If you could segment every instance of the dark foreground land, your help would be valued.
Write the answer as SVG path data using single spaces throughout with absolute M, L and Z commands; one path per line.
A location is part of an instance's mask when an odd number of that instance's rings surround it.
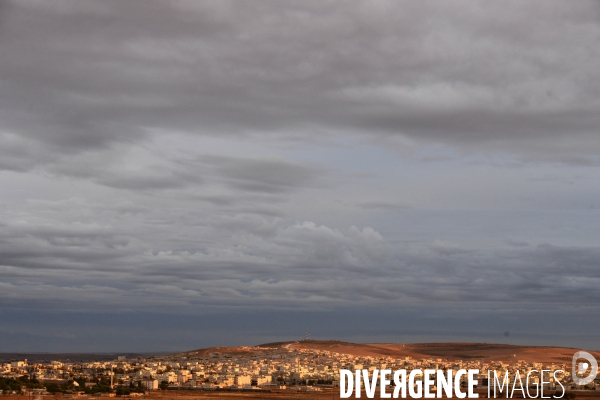
M 326 390 L 319 392 L 310 393 L 302 392 L 297 392 L 289 390 L 285 391 L 269 393 L 234 393 L 220 392 L 178 393 L 172 394 L 171 392 L 153 393 L 147 396 L 145 396 L 146 400 L 199 400 L 238 399 L 295 400 L 319 400 L 340 399 L 339 393 L 339 389 L 334 390 Z M 572 392 L 564 396 L 565 399 L 582 399 L 591 400 L 600 399 L 600 392 L 586 391 Z M 479 398 L 487 398 L 487 391 L 479 391 Z M 364 391 L 359 399 L 367 399 Z M 379 393 L 376 393 L 374 399 L 380 399 Z M 553 393 L 545 393 L 545 396 L 552 396 Z M 515 393 L 514 398 L 522 398 Z M 498 395 L 498 399 L 507 397 Z M 349 399 L 355 399 L 354 395 Z
M 246 400 L 262 399 L 269 400 L 335 400 L 340 399 L 339 394 L 339 390 L 327 390 L 310 393 L 288 390 L 279 392 L 265 393 L 255 393 L 216 391 L 196 391 L 192 392 L 158 391 L 150 393 L 141 397 L 113 397 L 112 399 L 118 399 L 161 400 L 237 400 L 235 399 Z M 87 396 L 82 396 L 70 398 L 64 397 L 59 395 L 55 396 L 51 395 L 30 397 L 23 395 L 13 395 L 9 396 L 0 396 L 0 400 L 65 400 L 69 399 L 90 400 L 101 400 L 110 399 L 109 397 Z M 600 399 L 600 392 L 588 391 L 580 391 L 576 392 L 569 392 L 562 398 L 567 399 L 595 400 Z M 482 391 L 479 398 L 488 398 L 485 391 Z M 377 392 L 374 399 L 380 399 L 379 394 Z M 361 399 L 367 398 L 363 392 Z M 515 394 L 514 398 L 523 398 Z M 552 393 L 545 393 L 545 395 L 552 396 Z M 499 396 L 496 398 L 506 398 L 506 396 Z M 355 399 L 353 395 L 350 399 Z

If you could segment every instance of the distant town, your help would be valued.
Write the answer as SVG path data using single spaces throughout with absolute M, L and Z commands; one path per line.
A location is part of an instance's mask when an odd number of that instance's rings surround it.
M 0 395 L 62 393 L 63 397 L 94 395 L 102 397 L 125 396 L 141 396 L 149 392 L 163 390 L 243 391 L 292 391 L 315 392 L 339 387 L 340 370 L 407 369 L 439 369 L 444 370 L 479 369 L 478 388 L 483 389 L 488 386 L 488 370 L 496 370 L 501 377 L 508 370 L 512 380 L 517 370 L 522 374 L 535 370 L 563 370 L 557 376 L 566 390 L 600 390 L 599 378 L 584 387 L 575 387 L 571 378 L 571 362 L 548 364 L 518 360 L 513 362 L 472 360 L 451 360 L 440 358 L 415 359 L 410 357 L 360 356 L 319 349 L 300 349 L 287 345 L 271 347 L 260 346 L 254 347 L 218 348 L 172 355 L 128 358 L 122 355 L 111 361 L 67 361 L 31 362 L 25 359 L 0 364 Z M 544 377 L 546 391 L 560 389 L 552 373 Z M 540 373 L 531 375 L 528 386 L 540 388 Z

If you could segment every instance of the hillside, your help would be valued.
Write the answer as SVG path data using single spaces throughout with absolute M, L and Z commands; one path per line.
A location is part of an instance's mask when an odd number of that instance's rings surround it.
M 430 343 L 408 344 L 376 343 L 361 344 L 331 340 L 305 340 L 299 341 L 267 343 L 256 346 L 222 347 L 199 349 L 173 355 L 177 357 L 199 357 L 208 356 L 213 353 L 237 355 L 248 354 L 256 354 L 281 349 L 308 349 L 323 350 L 360 356 L 385 357 L 389 356 L 394 358 L 409 357 L 418 359 L 429 358 L 438 358 L 452 360 L 460 360 L 506 361 L 510 362 L 520 360 L 531 362 L 559 363 L 570 362 L 573 355 L 579 349 L 569 348 L 538 346 L 523 346 L 503 344 L 481 343 Z M 598 359 L 600 359 L 600 351 L 589 351 Z

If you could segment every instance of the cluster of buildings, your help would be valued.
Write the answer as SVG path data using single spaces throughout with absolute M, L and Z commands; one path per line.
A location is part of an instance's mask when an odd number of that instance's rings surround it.
M 107 362 L 77 362 L 55 361 L 44 363 L 30 363 L 26 360 L 0 364 L 0 377 L 19 377 L 26 375 L 42 383 L 47 382 L 66 385 L 77 391 L 77 387 L 105 384 L 114 390 L 120 386 L 141 388 L 145 390 L 169 389 L 174 390 L 298 390 L 311 391 L 339 387 L 340 369 L 354 370 L 363 369 L 415 370 L 436 369 L 444 370 L 477 369 L 481 372 L 476 377 L 480 387 L 488 387 L 488 371 L 497 371 L 498 380 L 502 381 L 507 370 L 510 377 L 511 385 L 518 371 L 523 382 L 527 373 L 533 370 L 564 371 L 556 374 L 551 372 L 541 377 L 538 373 L 530 374 L 529 385 L 539 385 L 542 377 L 547 389 L 559 389 L 557 379 L 567 389 L 579 389 L 600 390 L 600 383 L 598 379 L 584 388 L 574 386 L 570 374 L 570 365 L 556 363 L 546 364 L 517 361 L 512 363 L 474 360 L 421 359 L 360 356 L 338 353 L 325 350 L 254 347 L 247 347 L 232 352 L 220 351 L 173 356 L 127 359 L 123 357 Z

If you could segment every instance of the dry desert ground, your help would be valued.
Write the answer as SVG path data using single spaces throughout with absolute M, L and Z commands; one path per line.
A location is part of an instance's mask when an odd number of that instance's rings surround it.
M 129 398 L 125 395 L 120 399 L 160 400 L 252 400 L 256 399 L 275 400 L 333 400 L 340 399 L 338 390 L 330 390 L 313 393 L 301 393 L 293 391 L 285 391 L 269 393 L 238 393 L 224 392 L 196 391 L 192 392 L 186 391 L 156 391 L 142 397 Z M 14 396 L 0 396 L 0 400 L 68 400 L 65 397 L 48 395 L 35 398 L 31 398 L 27 396 Z M 564 398 L 587 400 L 600 400 L 600 393 L 596 393 L 589 391 L 571 392 L 572 397 L 565 396 Z M 87 396 L 80 396 L 78 400 L 100 400 L 111 399 L 107 397 Z M 487 398 L 486 393 L 481 393 L 479 398 Z M 367 398 L 363 392 L 361 399 Z M 375 394 L 375 399 L 380 399 L 379 395 Z M 521 398 L 516 395 L 512 398 Z M 112 399 L 117 399 L 120 397 L 115 397 Z M 352 395 L 351 399 L 356 398 Z

